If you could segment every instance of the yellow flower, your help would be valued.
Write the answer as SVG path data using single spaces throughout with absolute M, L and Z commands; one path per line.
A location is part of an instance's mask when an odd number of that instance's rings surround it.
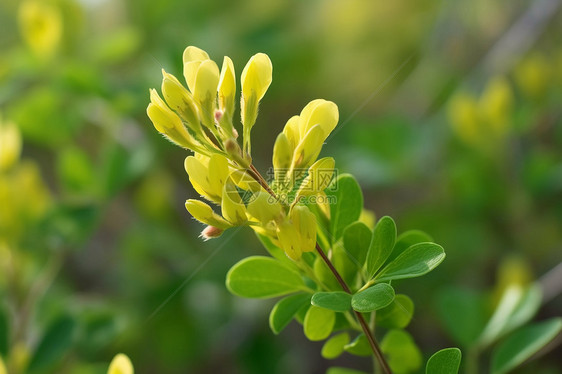
M 185 120 L 188 126 L 198 135 L 203 136 L 203 131 L 200 122 L 199 110 L 191 94 L 173 75 L 166 73 L 164 69 L 162 69 L 163 76 L 162 89 L 163 95 L 168 105 Z
M 151 102 L 147 108 L 147 113 L 157 130 L 173 142 L 185 148 L 195 150 L 201 150 L 195 139 L 189 134 L 178 115 L 173 112 L 160 97 L 154 89 L 150 89 L 150 94 Z
M 218 94 L 219 108 L 228 119 L 231 124 L 232 118 L 235 106 L 236 84 L 235 71 L 233 63 L 230 58 L 225 56 L 224 58 L 220 76 L 218 88 Z
M 19 9 L 18 19 L 20 28 L 24 38 L 31 49 L 38 57 L 46 59 L 50 58 L 56 51 L 60 42 L 62 34 L 62 18 L 59 10 L 48 2 L 40 0 L 28 0 L 22 2 Z
M 115 356 L 111 362 L 107 372 L 107 374 L 134 374 L 134 369 L 132 363 L 128 357 L 124 354 L 120 353 Z
M 12 123 L 2 123 L 0 120 L 0 172 L 9 168 L 16 163 L 19 158 L 22 144 L 20 132 L 16 126 Z
M 222 194 L 225 183 L 230 174 L 229 170 L 228 161 L 225 157 L 217 154 L 208 157 L 197 154 L 196 155 L 187 157 L 184 165 L 190 181 L 195 190 L 202 196 L 208 200 L 217 204 L 220 204 L 222 200 Z
M 223 230 L 234 226 L 231 224 L 222 217 L 214 212 L 211 207 L 207 204 L 201 201 L 193 199 L 188 199 L 185 204 L 185 206 L 189 213 L 196 219 L 201 222 L 206 224 Z
M 241 77 L 242 92 L 241 105 L 241 114 L 244 133 L 244 150 L 249 154 L 251 149 L 250 138 L 250 132 L 256 121 L 257 117 L 259 102 L 264 96 L 272 81 L 272 64 L 268 56 L 262 53 L 258 53 L 250 58 L 242 72 Z

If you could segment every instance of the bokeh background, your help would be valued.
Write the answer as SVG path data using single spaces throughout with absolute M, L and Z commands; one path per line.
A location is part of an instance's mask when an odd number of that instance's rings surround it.
M 145 113 L 149 87 L 160 87 L 162 69 L 181 77 L 181 54 L 188 44 L 204 48 L 219 64 L 225 54 L 233 59 L 238 75 L 253 53 L 267 52 L 274 64 L 273 83 L 263 101 L 253 135 L 253 159 L 263 173 L 269 167 L 274 139 L 287 120 L 315 97 L 338 103 L 341 121 L 322 152 L 335 157 L 339 171 L 353 173 L 362 185 L 367 208 L 377 214 L 394 216 L 400 232 L 417 228 L 428 232 L 447 252 L 447 260 L 429 276 L 397 286 L 416 302 L 415 318 L 409 328 L 426 357 L 440 348 L 454 345 L 443 321 L 442 295 L 455 291 L 492 308 L 505 284 L 541 280 L 549 286 L 538 319 L 562 314 L 561 282 L 546 281 L 545 275 L 562 261 L 562 29 L 561 1 L 551 0 L 445 1 L 291 0 L 246 0 L 227 2 L 203 0 L 0 0 L 0 122 L 15 124 L 23 136 L 21 157 L 8 143 L 0 143 L 0 332 L 0 352 L 15 368 L 31 361 L 35 373 L 103 373 L 115 352 L 128 353 L 138 373 L 323 373 L 330 364 L 318 355 L 322 344 L 308 342 L 296 323 L 276 337 L 268 329 L 267 316 L 274 301 L 245 300 L 229 295 L 223 283 L 229 267 L 245 256 L 265 253 L 250 230 L 232 230 L 218 239 L 204 242 L 197 237 L 202 228 L 182 207 L 185 199 L 195 197 L 182 166 L 187 153 L 167 142 L 155 132 Z M 562 367 L 560 346 L 522 369 L 520 373 L 559 373 Z M 368 369 L 369 362 L 345 355 L 337 363 Z

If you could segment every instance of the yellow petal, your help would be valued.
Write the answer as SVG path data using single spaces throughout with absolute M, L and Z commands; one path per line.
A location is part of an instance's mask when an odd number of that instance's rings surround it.
M 213 192 L 219 192 L 223 190 L 225 184 L 230 173 L 228 164 L 228 160 L 224 156 L 217 154 L 213 154 L 209 159 L 207 171 L 208 175 L 208 179 L 210 183 L 210 186 Z
M 117 354 L 113 359 L 109 367 L 107 374 L 134 374 L 134 369 L 132 364 L 129 358 L 124 354 Z
M 316 218 L 312 212 L 304 205 L 297 205 L 292 209 L 290 217 L 299 234 L 301 246 L 301 250 L 304 252 L 309 252 L 314 251 L 316 243 L 316 231 L 317 229 Z
M 280 133 L 277 138 L 274 145 L 273 152 L 273 165 L 276 172 L 281 169 L 287 169 L 290 167 L 294 150 L 291 145 L 285 133 Z
M 222 204 L 221 204 L 223 216 L 231 223 L 234 225 L 241 225 L 247 221 L 246 213 L 246 209 L 237 189 L 234 184 L 231 180 L 227 180 L 224 186 L 222 197 Z
M 201 222 L 206 224 L 223 230 L 232 227 L 232 225 L 219 215 L 215 213 L 209 205 L 201 201 L 193 199 L 186 200 L 185 206 L 189 213 L 196 219 Z
M 193 46 L 189 46 L 184 50 L 183 55 L 183 60 L 184 64 L 188 62 L 195 61 L 201 61 L 209 59 L 209 55 L 203 50 L 197 47 Z
M 299 126 L 300 120 L 300 116 L 292 116 L 287 122 L 282 132 L 287 136 L 292 149 L 296 148 L 301 139 L 300 134 Z
M 309 168 L 308 175 L 304 180 L 298 190 L 296 197 L 296 201 L 298 202 L 301 196 L 305 196 L 314 195 L 325 190 L 328 186 L 333 178 L 335 163 L 334 159 L 330 157 L 326 157 L 317 161 Z
M 167 104 L 181 116 L 188 124 L 193 131 L 197 134 L 203 133 L 200 124 L 199 111 L 195 102 L 190 92 L 172 75 L 167 73 L 162 69 L 163 76 L 162 87 L 162 92 Z
M 339 117 L 339 112 L 336 104 L 330 101 L 323 100 L 315 100 L 305 107 L 301 113 L 300 133 L 301 138 L 315 125 L 320 125 L 326 137 L 331 133 L 337 124 Z
M 218 204 L 220 204 L 222 197 L 222 184 L 216 189 L 217 185 L 212 185 L 209 173 L 209 159 L 204 163 L 199 159 L 193 156 L 189 156 L 185 159 L 184 166 L 190 181 L 196 191 L 209 200 Z
M 153 124 L 158 131 L 180 146 L 193 150 L 199 149 L 199 145 L 195 139 L 189 134 L 178 115 L 173 112 L 160 97 L 155 89 L 151 89 L 150 94 L 151 102 L 147 108 L 147 113 Z
M 286 220 L 277 225 L 277 234 L 279 242 L 281 247 L 288 257 L 295 261 L 299 260 L 302 256 L 302 252 L 299 232 L 298 231 L 295 226 Z
M 233 63 L 230 58 L 225 56 L 223 62 L 221 70 L 220 77 L 218 85 L 218 91 L 219 107 L 225 114 L 231 118 L 234 111 L 236 90 L 236 84 L 235 71 Z
M 305 135 L 295 150 L 293 158 L 293 163 L 294 167 L 306 168 L 314 162 L 321 150 L 323 143 L 326 138 L 326 136 L 320 124 L 317 124 L 310 129 Z
M 215 113 L 216 107 L 217 89 L 220 76 L 218 67 L 214 61 L 210 60 L 206 60 L 201 62 L 197 70 L 193 92 L 193 96 L 196 101 L 200 103 L 202 121 L 207 127 L 214 128 L 215 124 Z
M 251 199 L 248 205 L 247 209 L 249 214 L 254 217 L 261 222 L 265 227 L 269 222 L 279 220 L 282 215 L 282 207 L 272 196 L 265 192 L 257 192 Z
M 267 55 L 263 53 L 258 53 L 251 57 L 243 70 L 241 75 L 242 93 L 245 98 L 253 96 L 257 98 L 257 101 L 261 101 L 272 81 L 272 65 L 271 61 Z

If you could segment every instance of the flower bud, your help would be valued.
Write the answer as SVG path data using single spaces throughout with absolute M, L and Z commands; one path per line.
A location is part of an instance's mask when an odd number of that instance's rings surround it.
M 224 143 L 225 150 L 230 157 L 238 164 L 242 167 L 247 168 L 251 165 L 251 158 L 249 159 L 243 157 L 242 151 L 238 143 L 235 139 L 229 138 Z
M 321 99 L 317 99 L 309 103 L 302 111 L 300 115 L 300 121 L 299 126 L 300 136 L 301 140 L 311 128 L 316 125 L 320 125 L 325 137 L 322 141 L 324 141 L 333 130 L 337 124 L 339 118 L 339 114 L 337 106 L 335 103 Z
M 209 60 L 209 55 L 203 50 L 193 46 L 188 46 L 183 53 L 184 76 L 188 85 L 189 90 L 193 93 L 194 91 L 196 76 L 198 68 L 202 61 Z
M 218 100 L 219 106 L 231 123 L 235 105 L 236 85 L 235 71 L 233 63 L 230 58 L 225 56 L 222 65 L 218 87 Z
M 288 257 L 297 262 L 302 256 L 302 252 L 299 232 L 294 225 L 289 222 L 287 219 L 278 224 L 277 229 L 277 234 L 279 242 L 281 247 Z
M 273 156 L 272 161 L 274 169 L 288 169 L 291 164 L 293 154 L 293 150 L 289 141 L 285 133 L 281 132 L 277 137 L 274 145 L 273 152 Z
M 115 356 L 111 362 L 108 370 L 107 374 L 133 374 L 134 372 L 133 366 L 129 358 L 124 354 L 119 353 Z
M 316 159 L 321 150 L 324 141 L 326 137 L 320 125 L 319 124 L 312 127 L 303 138 L 295 150 L 293 158 L 293 167 L 305 168 L 311 165 Z
M 190 92 L 172 75 L 167 73 L 162 69 L 163 76 L 162 87 L 162 93 L 168 105 L 174 110 L 186 121 L 188 126 L 198 135 L 202 136 L 203 132 L 201 127 L 198 108 Z
M 220 236 L 221 236 L 224 231 L 224 230 L 218 228 L 213 226 L 208 226 L 201 232 L 200 237 L 201 237 L 206 241 L 210 239 L 216 238 Z
M 180 118 L 171 110 L 167 106 L 154 89 L 150 89 L 151 102 L 147 109 L 147 113 L 153 124 L 156 129 L 175 143 L 185 148 L 193 150 L 199 148 L 197 143 L 193 137 L 188 132 L 184 126 Z
M 316 219 L 313 213 L 304 205 L 295 205 L 291 211 L 290 218 L 292 221 L 299 234 L 301 246 L 301 250 L 304 252 L 310 252 L 314 250 L 316 245 L 316 229 L 317 231 Z
M 216 227 L 223 230 L 232 227 L 232 225 L 219 215 L 215 213 L 209 205 L 201 201 L 193 199 L 186 200 L 185 206 L 189 213 L 197 220 L 208 225 Z

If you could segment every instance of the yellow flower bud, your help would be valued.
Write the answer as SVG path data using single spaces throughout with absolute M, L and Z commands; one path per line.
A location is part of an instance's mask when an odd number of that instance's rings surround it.
M 244 204 L 234 183 L 230 179 L 225 182 L 223 189 L 222 198 L 221 208 L 222 206 L 222 214 L 224 218 L 234 225 L 241 225 L 247 221 L 246 213 L 246 209 Z
M 308 131 L 294 151 L 293 160 L 293 167 L 305 168 L 311 165 L 315 161 L 319 154 L 326 136 L 322 129 L 321 125 L 317 124 Z
M 339 119 L 339 112 L 336 104 L 332 102 L 321 99 L 317 99 L 309 103 L 302 111 L 300 115 L 300 121 L 299 126 L 300 136 L 301 140 L 313 126 L 320 125 L 326 137 L 333 131 Z
M 274 145 L 273 152 L 273 158 L 272 158 L 275 176 L 275 180 L 279 181 L 284 178 L 292 162 L 293 150 L 289 141 L 285 133 L 280 133 L 277 138 Z
M 299 260 L 302 256 L 302 252 L 299 232 L 294 225 L 287 220 L 283 220 L 280 224 L 277 225 L 277 234 L 279 243 L 281 247 L 288 257 L 295 261 Z
M 0 123 L 0 171 L 5 170 L 9 168 L 16 163 L 19 158 L 21 150 L 22 142 L 20 133 L 17 127 L 12 123 L 6 123 L 4 124 Z
M 301 196 L 308 196 L 317 194 L 323 191 L 327 188 L 333 178 L 335 163 L 334 159 L 330 157 L 326 157 L 315 162 L 308 170 L 308 175 L 301 184 L 297 193 L 295 201 L 298 202 Z
M 115 356 L 111 362 L 108 370 L 107 374 L 134 374 L 134 369 L 132 364 L 129 358 L 124 354 L 119 353 Z
M 190 181 L 196 191 L 210 201 L 220 204 L 222 200 L 222 195 L 223 187 L 229 174 L 228 161 L 224 156 L 214 154 L 209 158 L 205 156 L 197 155 L 199 157 L 189 156 L 185 159 L 184 166 Z
M 233 63 L 230 58 L 225 56 L 222 65 L 218 87 L 218 95 L 219 109 L 223 111 L 230 121 L 232 121 L 232 117 L 235 105 L 236 85 L 235 71 Z
M 60 12 L 55 6 L 46 1 L 34 0 L 28 0 L 22 2 L 19 9 L 18 19 L 20 28 L 24 38 L 31 49 L 38 57 L 46 59 L 51 58 L 57 49 L 61 39 L 63 30 L 62 19 Z
M 164 69 L 162 69 L 163 76 L 162 87 L 162 92 L 167 104 L 181 116 L 186 122 L 189 127 L 198 135 L 203 136 L 203 131 L 201 127 L 198 108 L 190 92 L 178 81 L 176 77 L 170 74 L 166 73 Z
M 220 77 L 218 67 L 214 61 L 210 60 L 205 60 L 200 63 L 197 69 L 193 91 L 193 97 L 200 105 L 202 122 L 209 128 L 214 129 L 215 125 L 215 115 L 216 105 L 217 89 Z
M 154 89 L 150 89 L 151 102 L 147 109 L 147 113 L 153 124 L 156 129 L 175 143 L 185 148 L 193 150 L 197 150 L 199 147 L 196 141 L 188 132 L 184 126 L 180 118 L 167 106 Z
M 188 46 L 184 51 L 183 55 L 184 71 L 184 76 L 188 85 L 189 89 L 193 94 L 194 90 L 195 84 L 196 79 L 197 71 L 202 61 L 209 60 L 209 55 L 204 51 L 196 47 L 192 46 Z
M 253 126 L 256 122 L 259 102 L 265 94 L 272 81 L 272 64 L 268 56 L 262 53 L 258 53 L 251 58 L 246 65 L 241 75 L 242 94 L 241 103 L 241 114 L 244 131 L 244 148 L 247 153 L 251 153 L 250 133 Z
M 259 221 L 265 226 L 272 221 L 278 221 L 282 216 L 282 208 L 280 204 L 271 196 L 265 192 L 257 192 L 252 198 L 247 207 L 248 213 Z
M 316 233 L 317 229 L 316 218 L 312 212 L 304 205 L 295 205 L 291 211 L 290 218 L 299 233 L 302 252 L 309 252 L 314 251 L 316 244 Z
M 221 229 L 226 229 L 232 227 L 232 225 L 222 217 L 213 211 L 211 207 L 207 204 L 201 201 L 193 199 L 186 200 L 185 206 L 189 213 L 197 220 L 208 225 Z
M 292 149 L 295 149 L 300 141 L 300 132 L 299 128 L 300 118 L 299 116 L 292 116 L 287 122 L 283 130 L 283 132 L 287 137 Z

